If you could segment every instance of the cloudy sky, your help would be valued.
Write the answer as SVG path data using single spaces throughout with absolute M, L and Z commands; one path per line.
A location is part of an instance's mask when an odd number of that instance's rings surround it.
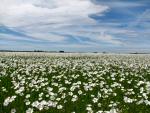
M 94 51 L 129 52 L 139 52 L 143 51 L 145 52 L 150 51 L 150 0 L 1 0 L 0 7 L 0 49 L 15 50 L 42 50 L 57 51 L 61 50 L 68 51 L 77 51 L 88 52 Z

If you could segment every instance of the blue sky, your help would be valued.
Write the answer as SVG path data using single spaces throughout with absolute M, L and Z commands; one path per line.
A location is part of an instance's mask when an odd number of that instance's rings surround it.
M 1 0 L 0 9 L 0 49 L 11 50 L 45 50 L 54 51 L 65 50 L 63 51 L 90 52 L 96 51 L 100 52 L 104 51 L 113 52 L 150 52 L 150 0 L 10 0 Z

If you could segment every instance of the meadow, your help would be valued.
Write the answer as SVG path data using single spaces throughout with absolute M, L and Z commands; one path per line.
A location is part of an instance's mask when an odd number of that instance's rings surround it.
M 120 54 L 113 54 L 75 53 L 0 53 L 0 113 L 150 113 L 150 55 L 142 55 Z

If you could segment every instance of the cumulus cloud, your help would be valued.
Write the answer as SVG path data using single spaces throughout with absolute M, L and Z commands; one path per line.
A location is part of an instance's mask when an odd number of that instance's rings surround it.
M 73 24 L 86 22 L 86 24 L 89 23 L 94 22 L 93 19 L 90 18 L 89 15 L 99 13 L 101 13 L 108 9 L 108 7 L 106 6 L 97 5 L 93 3 L 89 0 L 45 0 L 2 0 L 0 6 L 0 18 L 1 16 L 0 23 L 2 24 L 13 27 L 24 26 L 32 24 L 47 23 L 57 23 L 61 24 L 62 23 L 69 24 Z

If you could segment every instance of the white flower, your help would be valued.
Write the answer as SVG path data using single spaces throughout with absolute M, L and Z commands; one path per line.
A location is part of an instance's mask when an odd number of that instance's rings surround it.
M 30 105 L 30 103 L 32 102 L 28 101 L 24 104 L 29 105 Z
M 55 99 L 58 101 L 59 101 L 62 99 L 60 98 Z
M 80 95 L 83 93 L 80 89 L 78 92 L 79 96 Z
M 77 95 L 73 95 L 73 98 L 70 100 L 73 102 L 77 101 L 78 97 Z
M 72 96 L 74 94 L 71 92 L 70 91 L 68 95 Z
M 146 89 L 149 94 L 150 92 L 150 82 L 147 82 L 146 85 Z
M 14 101 L 16 97 L 17 96 L 13 96 L 11 97 L 7 97 L 4 101 L 3 105 L 6 106 L 8 106 L 8 104 Z
M 146 100 L 144 101 L 146 105 L 150 105 L 150 101 Z
M 93 101 L 95 103 L 99 102 L 98 101 L 98 98 L 93 98 L 92 102 Z
M 11 113 L 16 113 L 16 109 L 11 109 Z
M 103 111 L 99 110 L 101 111 L 97 111 L 96 113 L 103 113 Z
M 78 100 L 76 98 L 72 98 L 71 101 L 74 102 Z
M 46 97 L 49 97 L 51 95 L 46 94 Z
M 28 94 L 27 93 L 26 98 L 30 98 L 30 94 Z
M 28 108 L 26 111 L 26 113 L 33 113 L 34 109 L 33 111 L 33 108 Z
M 26 89 L 24 87 L 20 87 L 19 89 L 15 91 L 16 94 L 20 94 Z
M 39 101 L 43 99 L 41 97 L 37 99 L 39 100 Z
M 47 90 L 50 92 L 54 89 L 50 87 L 47 87 Z
M 101 103 L 98 103 L 98 107 L 101 107 Z
M 133 101 L 134 100 L 127 97 L 124 97 L 125 104 L 126 103 L 132 103 Z
M 117 113 L 117 110 L 113 108 L 110 110 L 110 113 Z
M 136 103 L 138 104 L 138 105 L 143 103 L 145 101 L 142 99 Z
M 86 110 L 90 113 L 94 112 L 93 111 L 91 107 L 91 105 L 87 105 Z
M 38 107 L 39 106 L 39 102 L 38 101 L 34 101 L 32 104 L 33 107 Z
M 57 108 L 58 109 L 62 109 L 64 107 L 62 105 L 58 105 Z
M 40 97 L 42 97 L 44 93 L 40 93 L 39 96 Z
M 4 87 L 2 87 L 2 91 L 5 92 L 7 92 L 7 89 Z

